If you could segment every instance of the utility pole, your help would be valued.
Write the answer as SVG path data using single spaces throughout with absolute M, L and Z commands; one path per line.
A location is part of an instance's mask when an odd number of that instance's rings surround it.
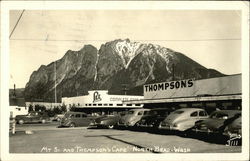
M 175 64 L 173 62 L 172 67 L 172 81 L 176 80 L 175 79 Z

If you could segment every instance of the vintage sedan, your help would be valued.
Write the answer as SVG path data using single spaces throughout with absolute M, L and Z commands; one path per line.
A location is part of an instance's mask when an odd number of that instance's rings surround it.
M 120 118 L 120 120 L 118 122 L 118 126 L 123 127 L 121 126 L 125 127 L 129 127 L 138 126 L 138 124 L 139 120 L 151 109 L 145 109 L 142 108 L 138 109 L 132 109 L 127 112 L 127 114 L 126 114 Z
M 166 119 L 161 122 L 159 126 L 159 129 L 173 130 L 180 131 L 186 131 L 191 129 L 195 124 L 195 122 L 209 118 L 207 113 L 204 109 L 196 108 L 181 108 L 183 109 L 179 109 L 173 112 L 169 115 L 166 118 Z
M 97 117 L 97 118 L 90 122 L 89 127 L 99 127 L 97 128 L 102 127 L 111 129 L 114 128 L 116 126 L 120 118 L 120 115 L 118 114 L 114 115 L 105 115 Z
M 45 123 L 49 121 L 50 121 L 50 119 L 47 113 L 45 112 L 31 111 L 33 112 L 30 112 L 26 115 L 17 115 L 15 118 L 15 119 L 18 124 L 31 123 Z
M 237 130 L 241 129 L 241 124 L 240 120 L 237 120 L 234 125 L 232 123 L 241 116 L 241 111 L 239 110 L 220 110 L 212 112 L 209 118 L 205 120 L 197 122 L 194 127 L 193 130 L 197 132 L 214 133 L 219 133 L 221 134 L 225 131 L 226 127 L 233 131 L 234 126 L 236 131 L 237 128 Z
M 145 115 L 144 115 L 138 123 L 138 126 L 144 128 L 158 128 L 161 121 L 162 121 L 172 112 L 177 108 L 156 108 L 151 110 Z
M 88 126 L 92 120 L 96 118 L 97 117 L 89 116 L 85 113 L 83 112 L 78 112 L 68 111 L 70 112 L 66 112 L 63 118 L 61 119 L 59 127 L 71 127 L 84 126 Z
M 236 136 L 242 136 L 242 117 L 240 116 L 233 121 L 233 122 L 226 126 L 226 127 L 223 134 L 229 136 L 230 138 Z

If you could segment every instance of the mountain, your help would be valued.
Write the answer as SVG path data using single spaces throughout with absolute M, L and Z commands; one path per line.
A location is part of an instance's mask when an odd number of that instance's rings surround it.
M 25 88 L 25 96 L 26 100 L 32 100 L 41 99 L 45 101 L 55 101 L 55 91 L 60 102 L 61 97 L 65 97 L 76 96 L 86 94 L 88 90 L 98 89 L 109 90 L 109 94 L 123 94 L 126 87 L 128 94 L 138 94 L 143 95 L 142 86 L 148 83 L 152 83 L 192 78 L 195 79 L 202 79 L 222 76 L 225 75 L 213 69 L 208 69 L 184 55 L 171 49 L 152 44 L 147 44 L 136 42 L 132 42 L 128 39 L 123 40 L 119 39 L 102 44 L 99 50 L 91 45 L 85 45 L 80 51 L 67 51 L 65 55 L 60 59 L 46 66 L 42 65 L 38 70 L 33 72 Z M 56 82 L 54 81 L 56 77 Z

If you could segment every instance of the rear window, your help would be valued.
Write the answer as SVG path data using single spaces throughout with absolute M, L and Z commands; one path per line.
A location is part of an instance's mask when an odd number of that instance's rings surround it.
M 197 111 L 190 114 L 191 117 L 195 117 L 198 116 L 198 112 Z
M 185 112 L 183 111 L 177 111 L 173 112 L 173 114 L 181 114 Z
M 75 116 L 76 118 L 80 118 L 82 116 L 80 114 L 76 114 Z

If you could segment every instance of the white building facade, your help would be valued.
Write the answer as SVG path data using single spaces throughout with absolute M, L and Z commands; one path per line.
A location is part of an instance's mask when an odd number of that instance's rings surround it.
M 66 105 L 67 109 L 69 109 L 73 107 L 80 109 L 87 109 L 91 110 L 100 111 L 101 108 L 102 110 L 101 111 L 109 110 L 116 111 L 127 109 L 136 108 L 142 108 L 144 104 L 138 103 L 124 104 L 123 101 L 125 101 L 140 100 L 144 98 L 143 96 L 127 95 L 110 95 L 107 90 L 94 90 L 92 91 L 88 91 L 88 95 L 79 96 L 73 97 L 63 97 L 62 100 L 62 105 Z

